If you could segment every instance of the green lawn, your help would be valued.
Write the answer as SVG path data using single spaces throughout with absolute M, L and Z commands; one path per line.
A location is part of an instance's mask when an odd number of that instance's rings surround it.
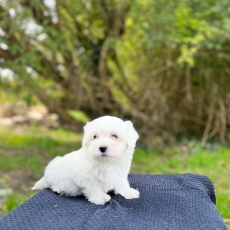
M 0 128 L 0 175 L 0 188 L 12 188 L 14 192 L 8 196 L 3 204 L 0 203 L 0 216 L 4 215 L 35 194 L 30 189 L 36 180 L 40 178 L 43 174 L 45 165 L 56 155 L 63 155 L 80 147 L 82 136 L 62 130 L 50 130 L 34 127 L 23 129 L 13 131 Z M 156 150 L 147 152 L 138 148 L 134 155 L 131 172 L 136 173 L 165 174 L 188 173 L 195 173 L 208 176 L 214 184 L 217 198 L 217 208 L 227 224 L 230 228 L 230 188 L 229 184 L 230 174 L 230 148 L 224 147 L 218 147 L 207 149 L 203 149 L 197 144 L 193 142 L 189 142 L 186 144 L 179 144 L 173 147 L 168 147 L 160 151 Z

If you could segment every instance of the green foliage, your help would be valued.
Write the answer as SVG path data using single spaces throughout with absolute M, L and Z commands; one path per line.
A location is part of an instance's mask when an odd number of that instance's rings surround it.
M 10 212 L 11 211 L 20 205 L 24 202 L 25 198 L 23 195 L 15 193 L 8 195 L 4 205 L 4 209 L 6 212 Z
M 71 116 L 78 121 L 84 124 L 89 121 L 91 120 L 81 111 L 77 110 L 69 110 L 68 112 L 70 116 Z
M 150 140 L 156 135 L 162 135 L 162 141 L 172 142 L 176 135 L 203 136 L 202 143 L 204 147 L 208 139 L 217 138 L 223 143 L 229 138 L 230 126 L 228 115 L 230 111 L 229 92 L 229 65 L 230 11 L 228 1 L 224 0 L 209 0 L 205 1 L 191 0 L 177 0 L 173 1 L 161 0 L 124 0 L 78 1 L 62 0 L 58 1 L 57 6 L 52 8 L 43 1 L 34 0 L 29 2 L 24 0 L 1 2 L 0 41 L 9 47 L 4 49 L 0 48 L 0 68 L 10 68 L 14 73 L 14 80 L 10 83 L 0 78 L 1 87 L 16 94 L 23 92 L 24 99 L 29 103 L 35 103 L 32 99 L 36 96 L 53 112 L 58 113 L 61 120 L 77 130 L 81 130 L 81 123 L 86 121 L 85 115 L 90 120 L 106 114 L 116 114 L 132 120 L 148 145 L 152 145 Z M 143 127 L 147 120 L 150 125 Z

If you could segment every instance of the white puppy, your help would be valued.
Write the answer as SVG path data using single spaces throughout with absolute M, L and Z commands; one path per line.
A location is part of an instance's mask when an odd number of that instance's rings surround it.
M 110 200 L 112 198 L 106 193 L 109 191 L 114 190 L 115 194 L 119 194 L 128 199 L 138 198 L 140 192 L 130 187 L 128 180 L 128 175 L 130 168 L 136 142 L 139 136 L 135 130 L 131 121 L 125 121 L 125 122 L 118 118 L 109 116 L 104 116 L 87 123 L 84 128 L 84 136 L 81 149 L 67 154 L 62 157 L 59 156 L 52 160 L 47 166 L 43 177 L 34 185 L 33 190 L 49 188 L 58 193 L 73 196 L 84 194 L 89 201 L 96 204 L 102 205 Z

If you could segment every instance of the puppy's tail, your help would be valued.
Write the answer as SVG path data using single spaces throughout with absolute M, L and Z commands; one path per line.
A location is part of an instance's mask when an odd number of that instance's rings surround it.
M 38 180 L 32 188 L 32 190 L 41 190 L 45 188 L 48 188 L 48 185 L 45 180 L 43 176 L 39 181 Z

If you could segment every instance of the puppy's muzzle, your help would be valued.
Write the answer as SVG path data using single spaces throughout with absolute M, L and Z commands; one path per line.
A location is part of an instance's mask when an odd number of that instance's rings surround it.
M 106 146 L 102 146 L 98 148 L 100 149 L 99 150 L 103 153 L 105 153 L 107 148 Z

